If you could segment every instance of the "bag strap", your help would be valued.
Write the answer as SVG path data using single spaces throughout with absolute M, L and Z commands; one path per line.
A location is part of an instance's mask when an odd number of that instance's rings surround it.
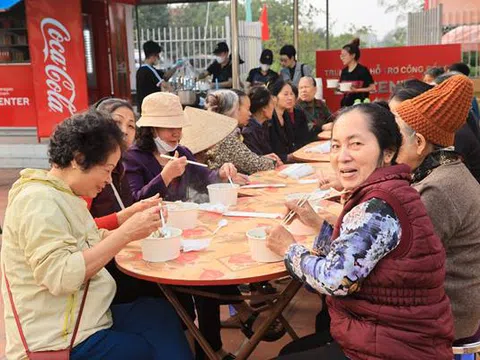
M 27 354 L 30 353 L 21 325 L 17 311 L 14 302 L 13 297 L 8 279 L 6 275 L 5 266 L 3 269 L 5 281 L 9 297 L 10 302 L 18 330 L 24 347 Z M 86 284 L 84 292 L 77 319 L 70 344 L 68 349 L 71 351 L 77 334 L 85 303 L 88 290 L 90 283 L 89 279 Z
M 89 287 L 90 283 L 89 279 L 86 284 L 82 300 L 80 307 L 79 312 L 75 326 L 69 348 L 71 351 L 72 349 L 75 341 L 79 326 L 80 322 L 82 316 L 85 303 L 87 294 Z
M 9 282 L 6 276 L 5 268 L 3 268 L 4 276 L 5 281 L 9 297 L 10 303 L 14 316 L 20 336 L 26 352 L 27 354 L 30 352 L 20 323 L 19 317 L 14 304 L 13 298 L 10 287 Z
M 164 81 L 160 76 L 158 73 L 151 65 L 147 64 L 143 64 L 142 67 L 146 67 L 150 69 L 150 70 L 154 75 L 157 79 L 158 81 L 157 85 Z

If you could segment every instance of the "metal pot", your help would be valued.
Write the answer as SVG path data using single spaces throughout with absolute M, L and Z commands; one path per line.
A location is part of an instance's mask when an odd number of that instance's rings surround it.
M 177 94 L 179 96 L 181 104 L 184 105 L 195 105 L 196 101 L 196 93 L 192 90 L 179 90 Z

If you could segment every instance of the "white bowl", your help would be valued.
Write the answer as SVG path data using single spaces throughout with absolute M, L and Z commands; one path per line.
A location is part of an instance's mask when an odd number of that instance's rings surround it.
M 177 202 L 167 205 L 168 213 L 167 225 L 170 227 L 182 229 L 182 230 L 191 229 L 195 228 L 197 224 L 198 212 L 199 205 L 194 203 L 188 202 Z
M 338 86 L 339 80 L 337 79 L 328 79 L 326 80 L 327 82 L 327 88 L 337 88 Z
M 209 195 L 209 199 L 211 204 L 222 204 L 226 206 L 235 205 L 237 204 L 238 193 L 239 185 L 235 184 L 233 186 L 229 183 L 219 183 L 213 184 L 207 186 L 208 191 Z
M 246 233 L 248 240 L 252 259 L 257 262 L 264 263 L 278 262 L 283 260 L 283 256 L 278 255 L 269 249 L 266 245 L 266 236 L 265 227 L 259 227 L 250 230 Z
M 353 83 L 351 82 L 344 82 L 340 83 L 340 91 L 345 92 L 351 91 L 351 90 Z
M 141 244 L 142 250 L 142 256 L 145 261 L 154 262 L 164 262 L 175 259 L 180 256 L 180 251 L 182 235 L 182 230 L 177 228 L 168 228 L 171 234 L 171 236 L 167 238 L 150 237 L 143 239 Z

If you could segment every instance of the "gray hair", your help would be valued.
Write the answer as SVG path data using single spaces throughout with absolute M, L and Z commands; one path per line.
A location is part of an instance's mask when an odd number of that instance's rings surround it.
M 450 78 L 454 76 L 459 75 L 466 76 L 462 73 L 457 71 L 450 71 L 445 73 L 444 73 L 439 76 L 436 78 L 435 78 L 434 82 L 438 85 Z
M 221 90 L 217 90 L 210 92 L 207 96 L 205 106 L 207 110 L 222 114 L 230 117 L 234 117 L 235 113 L 238 109 L 239 105 L 239 97 L 234 91 L 230 90 L 223 89 Z
M 403 126 L 402 126 L 405 133 L 404 139 L 408 142 L 409 142 L 413 141 L 414 137 L 417 133 L 418 132 L 411 127 L 404 121 L 403 122 Z M 447 148 L 449 147 L 447 147 L 433 143 L 428 140 L 425 140 L 433 146 L 433 150 L 431 151 L 435 151 Z
M 135 114 L 134 110 L 131 104 L 127 101 L 123 99 L 117 98 L 103 98 L 93 105 L 93 107 L 99 111 L 106 112 L 110 114 L 114 112 L 116 110 L 123 107 L 127 108 L 130 110 Z

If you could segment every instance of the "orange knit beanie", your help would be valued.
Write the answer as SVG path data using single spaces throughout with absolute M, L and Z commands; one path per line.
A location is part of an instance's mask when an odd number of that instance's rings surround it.
M 461 128 L 465 123 L 470 109 L 473 95 L 473 83 L 465 76 L 459 74 L 448 79 L 439 85 L 428 91 L 412 99 L 402 102 L 396 110 L 401 119 L 407 123 L 412 129 L 421 134 L 431 143 L 447 147 L 454 145 L 454 140 L 455 132 Z

